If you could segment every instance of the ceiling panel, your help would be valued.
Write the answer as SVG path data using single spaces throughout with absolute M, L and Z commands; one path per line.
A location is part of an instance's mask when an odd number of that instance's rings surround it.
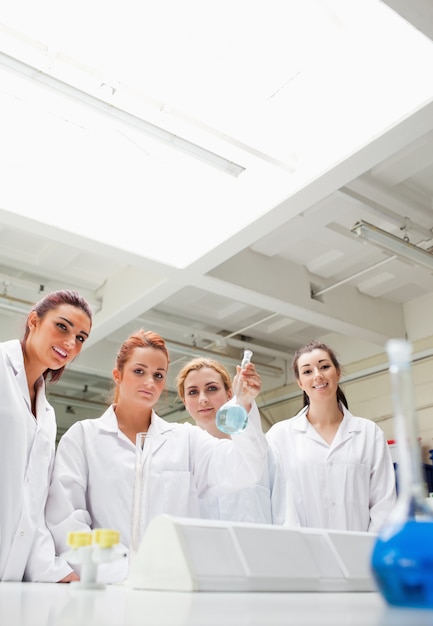
M 145 3 L 146 25 L 134 18 L 138 3 L 103 4 L 106 17 L 118 15 L 117 29 L 103 28 L 95 47 L 95 29 L 76 12 L 72 24 L 54 3 L 46 3 L 56 28 L 49 32 L 46 22 L 35 24 L 35 7 L 17 2 L 3 16 L 2 33 L 19 31 L 26 44 L 48 40 L 44 72 L 70 71 L 69 80 L 100 80 L 115 86 L 115 105 L 140 114 L 169 132 L 183 132 L 188 139 L 246 167 L 238 176 L 217 171 L 179 150 L 157 145 L 123 126 L 105 132 L 105 126 L 94 129 L 87 154 L 76 136 L 85 134 L 84 127 L 60 116 L 54 125 L 63 131 L 47 140 L 35 117 L 25 117 L 25 126 L 11 126 L 10 152 L 1 147 L 0 160 L 7 169 L 10 194 L 0 193 L 0 341 L 16 335 L 30 305 L 48 291 L 59 288 L 77 288 L 90 301 L 95 314 L 93 331 L 81 355 L 51 391 L 62 431 L 74 420 L 96 415 L 110 402 L 112 369 L 118 347 L 129 333 L 141 327 L 157 331 L 167 340 L 171 361 L 167 390 L 157 409 L 168 421 L 188 419 L 176 395 L 175 376 L 181 365 L 196 354 L 209 354 L 222 360 L 233 374 L 245 347 L 252 348 L 265 392 L 282 389 L 292 378 L 290 367 L 294 349 L 317 337 L 339 347 L 343 365 L 382 352 L 385 340 L 405 332 L 405 305 L 433 295 L 433 272 L 408 263 L 359 240 L 350 229 L 362 219 L 429 249 L 433 225 L 433 92 L 424 83 L 416 104 L 408 66 L 381 89 L 368 58 L 361 79 L 362 55 L 356 51 L 348 80 L 359 86 L 358 98 L 337 92 L 338 74 L 313 84 L 317 89 L 306 96 L 307 77 L 316 77 L 312 44 L 316 37 L 334 38 L 333 60 L 349 34 L 365 35 L 367 12 L 378 10 L 394 28 L 397 17 L 381 3 L 366 1 L 362 11 L 358 2 L 247 2 L 238 14 L 233 3 L 217 3 L 213 12 L 198 2 L 187 3 L 197 22 L 191 22 L 179 3 Z M 365 108 L 389 94 L 407 94 L 406 111 L 390 111 L 389 125 L 357 128 L 355 105 Z M 422 41 L 415 78 L 431 80 L 427 69 L 433 50 Z M 287 35 L 289 9 L 295 11 L 294 34 L 308 23 L 308 37 L 293 39 Z M 114 42 L 121 31 L 129 33 L 130 43 L 122 53 Z M 43 224 L 38 213 L 46 203 L 52 203 L 52 221 Z M 112 228 L 115 239 L 94 238 L 94 228 L 101 234 Z M 184 260 L 176 264 L 161 260 L 166 251 Z M 268 49 L 258 44 L 269 30 L 274 33 Z M 410 42 L 415 31 L 398 18 L 398 28 L 407 27 Z M 349 71 L 349 58 L 333 69 Z M 105 148 L 107 161 L 98 161 L 99 147 Z M 189 163 L 186 175 L 172 170 Z M 60 227 L 55 220 L 60 216 L 69 227 Z M 157 36 L 164 16 L 164 37 Z M 82 49 L 75 49 L 80 32 Z M 345 105 L 352 111 L 341 117 Z M 17 13 L 18 5 L 30 11 Z M 396 56 L 396 72 L 402 63 Z

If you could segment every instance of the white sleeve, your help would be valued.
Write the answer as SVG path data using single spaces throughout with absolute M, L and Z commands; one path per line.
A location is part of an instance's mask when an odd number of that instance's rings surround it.
M 378 532 L 394 506 L 396 502 L 396 492 L 395 473 L 390 451 L 383 432 L 379 427 L 376 427 L 376 436 L 373 465 L 372 464 L 370 483 L 370 524 L 368 530 L 371 532 Z
M 268 458 L 268 445 L 262 429 L 260 415 L 255 401 L 248 415 L 248 423 L 245 430 L 231 437 L 231 441 L 227 439 L 217 439 L 197 427 L 193 427 L 195 444 L 194 475 L 199 495 L 206 493 L 206 497 L 212 497 L 247 487 L 253 486 L 260 481 L 265 472 Z
M 73 571 L 72 568 L 63 557 L 57 557 L 55 553 L 55 547 L 53 538 L 46 525 L 43 513 L 41 513 L 31 550 L 27 562 L 23 580 L 30 582 L 58 582 L 64 578 Z
M 74 426 L 63 436 L 58 444 L 51 483 L 48 495 L 46 510 L 47 525 L 53 536 L 57 553 L 60 554 L 68 550 L 67 537 L 69 531 L 91 531 L 91 517 L 87 509 L 86 495 L 87 483 L 87 476 L 86 461 L 81 433 L 81 429 Z

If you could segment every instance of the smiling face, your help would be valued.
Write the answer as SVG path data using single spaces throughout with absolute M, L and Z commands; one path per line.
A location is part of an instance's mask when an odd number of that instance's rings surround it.
M 336 398 L 338 385 L 341 375 L 341 371 L 335 366 L 326 350 L 320 349 L 315 349 L 310 352 L 306 352 L 299 357 L 297 364 L 299 375 L 297 382 L 300 388 L 309 396 L 310 402 L 322 399 Z
M 209 431 L 215 424 L 216 414 L 219 408 L 232 396 L 231 392 L 226 389 L 221 374 L 211 367 L 202 367 L 199 369 L 191 370 L 187 375 L 184 382 L 184 396 L 183 400 L 187 410 L 198 426 Z
M 88 316 L 81 308 L 68 304 L 62 304 L 46 313 L 41 319 L 35 311 L 31 312 L 27 321 L 29 330 L 25 348 L 25 358 L 26 366 L 42 374 L 46 369 L 57 370 L 63 367 L 73 360 L 80 352 L 90 332 L 91 322 Z
M 162 350 L 151 347 L 138 347 L 133 349 L 121 372 L 116 367 L 113 371 L 113 377 L 117 385 L 117 405 L 121 411 L 139 409 L 137 410 L 152 409 L 158 401 L 164 388 L 168 366 L 168 359 Z

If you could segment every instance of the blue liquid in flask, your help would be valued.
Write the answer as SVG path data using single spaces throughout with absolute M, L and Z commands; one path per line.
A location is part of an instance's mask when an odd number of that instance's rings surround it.
M 248 414 L 244 407 L 239 405 L 231 405 L 220 409 L 217 414 L 217 425 L 219 430 L 228 434 L 234 434 L 242 431 L 246 428 L 248 421 Z
M 230 435 L 242 432 L 247 427 L 248 421 L 248 414 L 245 408 L 237 402 L 242 390 L 242 383 L 239 377 L 234 393 L 235 394 L 232 400 L 223 404 L 217 412 L 216 417 L 216 424 L 218 429 L 223 432 Z M 251 350 L 245 350 L 241 364 L 241 370 L 250 362 L 253 354 Z
M 388 604 L 400 607 L 429 609 L 433 608 L 433 513 L 426 502 L 426 492 L 422 477 L 421 466 L 421 457 L 418 446 L 415 404 L 412 396 L 413 386 L 410 373 L 411 355 L 411 345 L 405 340 L 392 340 L 386 345 L 389 359 L 394 410 L 394 425 L 399 455 L 398 473 L 399 485 L 398 502 L 381 528 L 372 552 L 371 563 L 372 573 L 379 589 Z
M 433 608 L 433 520 L 427 521 L 407 520 L 400 527 L 396 526 L 394 533 L 389 536 L 379 537 L 373 550 L 372 557 L 372 567 L 375 580 L 386 601 L 392 605 L 413 608 Z

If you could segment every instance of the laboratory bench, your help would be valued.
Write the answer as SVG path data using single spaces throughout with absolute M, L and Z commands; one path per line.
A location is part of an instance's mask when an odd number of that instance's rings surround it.
M 44 583 L 0 582 L 0 626 L 308 626 L 433 626 L 433 610 L 391 608 L 378 591 L 371 572 L 370 555 L 376 537 L 371 533 L 320 529 L 281 527 L 260 524 L 180 518 L 164 515 L 156 518 L 149 524 L 137 553 L 126 562 L 124 552 L 116 550 L 116 545 L 102 547 L 97 544 L 74 547 L 74 562 L 81 563 L 81 581 L 68 584 Z M 104 584 L 103 579 L 114 581 L 113 565 L 122 567 L 119 584 Z
M 380 594 L 376 592 L 262 593 L 258 592 L 174 592 L 133 589 L 125 585 L 108 585 L 103 589 L 82 589 L 77 584 L 29 583 L 1 582 L 0 587 L 0 624 L 6 626 L 286 626 L 431 626 L 433 622 L 433 610 L 413 610 L 388 607 Z

